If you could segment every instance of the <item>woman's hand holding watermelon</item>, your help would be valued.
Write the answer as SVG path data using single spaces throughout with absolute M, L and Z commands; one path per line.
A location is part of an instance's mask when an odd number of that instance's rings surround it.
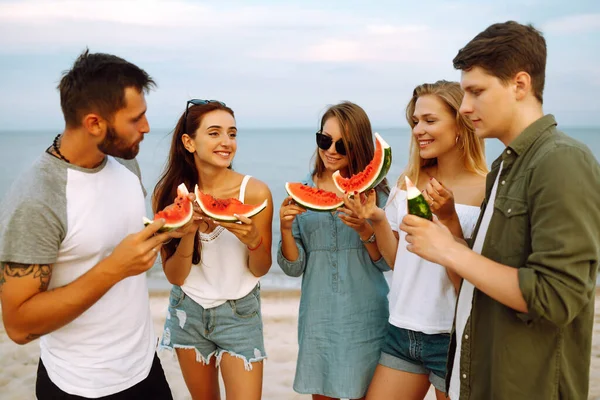
M 453 193 L 450 189 L 445 187 L 439 182 L 435 178 L 431 178 L 423 192 L 425 198 L 429 204 L 431 210 L 438 218 L 443 223 L 458 218 L 455 207 L 455 203 Z
M 295 203 L 291 196 L 289 196 L 284 199 L 280 208 L 280 230 L 282 233 L 287 232 L 291 232 L 292 228 L 293 222 L 297 215 L 304 213 L 306 209 L 300 206 Z
M 186 224 L 177 230 L 184 235 L 192 234 L 192 235 L 196 233 L 203 223 L 203 222 L 208 223 L 208 221 L 205 222 L 204 218 L 209 218 L 204 216 L 203 216 L 202 212 L 199 207 L 195 200 L 196 198 L 194 194 L 191 193 L 187 195 L 189 199 L 192 204 L 193 210 L 193 216 L 191 220 Z
M 356 231 L 360 235 L 361 239 L 366 240 L 373 232 L 373 231 L 366 219 L 360 217 L 354 212 L 348 208 L 341 207 L 337 209 L 338 216 L 342 221 L 345 224 Z
M 243 243 L 250 248 L 254 248 L 260 245 L 262 240 L 256 226 L 251 219 L 244 216 L 234 214 L 235 217 L 238 218 L 239 222 L 214 222 L 214 224 L 219 225 L 231 232 Z
M 344 196 L 344 202 L 347 208 L 353 212 L 358 218 L 375 222 L 385 219 L 385 214 L 383 210 L 376 205 L 376 194 L 375 190 L 371 190 L 365 195 L 364 193 L 351 197 L 348 194 Z

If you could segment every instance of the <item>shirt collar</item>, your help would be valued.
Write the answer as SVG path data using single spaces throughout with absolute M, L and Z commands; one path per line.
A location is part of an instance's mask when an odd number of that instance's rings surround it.
M 545 131 L 551 127 L 557 125 L 555 118 L 551 113 L 540 118 L 527 127 L 524 131 L 513 140 L 503 154 L 510 156 L 513 151 L 517 156 L 524 154 L 531 146 L 542 134 Z

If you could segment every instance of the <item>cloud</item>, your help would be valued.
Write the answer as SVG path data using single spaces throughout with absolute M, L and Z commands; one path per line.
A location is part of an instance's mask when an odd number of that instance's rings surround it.
M 409 34 L 417 34 L 425 32 L 431 29 L 426 25 L 406 25 L 402 26 L 394 25 L 388 25 L 382 24 L 380 25 L 370 25 L 366 27 L 366 32 L 375 35 L 384 35 Z
M 600 13 L 591 13 L 589 14 L 584 14 L 572 15 L 563 17 L 549 21 L 542 25 L 542 31 L 551 34 L 568 34 L 573 35 L 597 31 L 600 31 Z
M 339 33 L 333 32 L 326 36 L 310 36 L 301 43 L 293 46 L 288 43 L 283 44 L 274 50 L 271 46 L 263 48 L 251 54 L 257 58 L 303 62 L 328 63 L 361 63 L 365 64 L 384 63 L 424 64 L 438 60 L 443 53 L 437 50 L 431 51 L 441 43 L 456 44 L 456 48 L 463 42 L 462 35 L 457 31 L 448 30 L 444 31 L 436 30 L 429 26 L 408 24 L 402 25 L 364 23 L 347 32 Z
M 0 3 L 0 54 L 52 53 L 79 50 L 86 45 L 93 49 L 119 52 L 123 49 L 144 49 L 143 59 L 168 60 L 179 58 L 179 62 L 224 59 L 227 53 L 241 59 L 282 60 L 297 62 L 337 63 L 344 62 L 429 62 L 436 55 L 426 51 L 426 46 L 434 46 L 436 40 L 447 40 L 454 34 L 450 31 L 443 32 L 443 36 L 426 25 L 410 23 L 390 23 L 384 19 L 362 15 L 349 9 L 345 11 L 320 9 L 287 4 L 249 6 L 245 3 L 214 6 L 209 3 L 193 3 L 181 1 L 149 0 L 142 2 L 131 0 L 90 0 L 86 1 L 64 0 L 53 1 L 30 0 L 17 2 L 13 1 Z
M 410 3 L 389 2 L 368 4 L 361 2 L 274 2 L 234 0 L 223 2 L 187 0 L 0 0 L 0 78 L 1 96 L 0 119 L 14 122 L 15 126 L 27 120 L 30 106 L 26 93 L 36 92 L 36 97 L 46 98 L 43 121 L 61 113 L 56 104 L 55 82 L 61 70 L 67 68 L 86 45 L 93 52 L 101 51 L 116 54 L 144 67 L 159 81 L 160 89 L 151 96 L 156 121 L 170 126 L 184 99 L 195 96 L 221 98 L 239 109 L 239 118 L 257 124 L 283 124 L 314 120 L 324 104 L 348 98 L 370 108 L 379 121 L 397 121 L 406 100 L 416 84 L 441 79 L 460 79 L 451 62 L 457 50 L 491 23 L 511 19 L 534 22 L 537 27 L 546 19 L 533 0 L 523 7 L 522 1 L 509 0 L 501 5 L 492 2 L 424 0 Z M 598 14 L 583 15 L 583 8 L 578 14 L 548 21 L 543 32 L 560 34 L 548 38 L 550 60 L 549 69 L 557 104 L 563 104 L 563 93 L 575 93 L 597 110 L 592 91 L 585 92 L 577 82 L 576 90 L 570 86 L 570 76 L 577 75 L 592 85 L 598 83 L 600 76 L 593 68 L 598 57 L 580 39 L 592 41 L 596 37 L 587 33 L 598 29 Z M 552 15 L 566 15 L 553 10 Z
M 30 24 L 61 22 L 69 22 L 74 25 L 91 21 L 125 24 L 139 26 L 148 26 L 154 29 L 169 27 L 192 28 L 196 27 L 200 31 L 192 32 L 200 36 L 212 33 L 205 28 L 216 29 L 221 32 L 234 31 L 251 27 L 261 27 L 283 29 L 287 27 L 308 28 L 326 24 L 334 27 L 342 23 L 347 23 L 354 19 L 351 15 L 337 12 L 335 14 L 293 5 L 247 5 L 247 3 L 212 4 L 177 0 L 170 1 L 164 0 L 91 0 L 58 0 L 52 1 L 34 0 L 0 2 L 0 22 L 8 24 Z
M 190 15 L 207 15 L 207 7 L 196 4 L 188 4 L 176 1 L 169 7 L 167 3 L 154 0 L 150 0 L 143 3 L 132 1 L 80 1 L 66 0 L 50 2 L 35 0 L 0 3 L 0 21 L 7 23 L 41 23 L 46 24 L 59 21 L 64 22 L 81 22 L 96 21 L 122 23 L 137 25 L 163 26 L 174 24 L 178 18 L 188 19 Z
M 340 11 L 329 11 L 291 5 L 276 4 L 271 6 L 227 3 L 227 5 L 178 1 L 152 0 L 143 1 L 127 0 L 91 0 L 85 1 L 63 0 L 53 1 L 29 0 L 17 2 L 0 2 L 0 54 L 25 54 L 38 52 L 43 54 L 70 51 L 83 45 L 115 51 L 123 49 L 143 49 L 155 59 L 162 56 L 168 61 L 176 52 L 185 59 L 189 55 L 204 59 L 228 52 L 242 57 L 265 48 L 269 49 L 276 48 L 281 44 L 302 46 L 326 36 L 332 32 L 342 32 L 369 23 L 369 19 Z

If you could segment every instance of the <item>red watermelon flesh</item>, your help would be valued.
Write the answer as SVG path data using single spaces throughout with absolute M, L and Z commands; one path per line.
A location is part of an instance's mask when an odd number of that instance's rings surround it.
M 287 182 L 285 186 L 287 193 L 293 198 L 295 202 L 307 209 L 315 211 L 329 211 L 334 210 L 340 207 L 344 204 L 343 199 L 336 195 L 335 193 L 302 184 L 303 183 L 291 183 Z
M 340 191 L 351 195 L 355 193 L 363 193 L 377 186 L 385 177 L 390 168 L 392 159 L 391 148 L 381 137 L 378 133 L 375 133 L 375 149 L 374 156 L 370 163 L 366 166 L 364 170 L 348 178 L 342 177 L 339 171 L 334 172 L 332 177 L 335 185 Z
M 147 225 L 151 223 L 155 220 L 161 218 L 165 219 L 165 224 L 159 231 L 159 232 L 176 230 L 189 222 L 193 216 L 193 208 L 192 203 L 187 196 L 190 195 L 184 182 L 177 187 L 177 197 L 174 202 L 155 214 L 153 220 L 150 220 L 145 217 L 143 219 L 144 225 Z
M 200 191 L 197 184 L 195 188 L 196 202 L 198 203 L 204 214 L 217 221 L 230 222 L 234 222 L 239 220 L 235 215 L 251 218 L 266 208 L 268 201 L 265 199 L 263 203 L 255 205 L 245 204 L 238 199 L 234 198 L 224 199 L 215 198 L 209 194 L 206 194 Z

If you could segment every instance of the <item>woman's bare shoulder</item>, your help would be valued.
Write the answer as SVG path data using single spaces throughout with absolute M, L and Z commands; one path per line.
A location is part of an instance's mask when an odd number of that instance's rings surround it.
M 260 180 L 253 177 L 251 177 L 248 182 L 246 189 L 246 202 L 250 203 L 257 202 L 261 202 L 267 199 L 271 200 L 271 192 L 267 184 Z

